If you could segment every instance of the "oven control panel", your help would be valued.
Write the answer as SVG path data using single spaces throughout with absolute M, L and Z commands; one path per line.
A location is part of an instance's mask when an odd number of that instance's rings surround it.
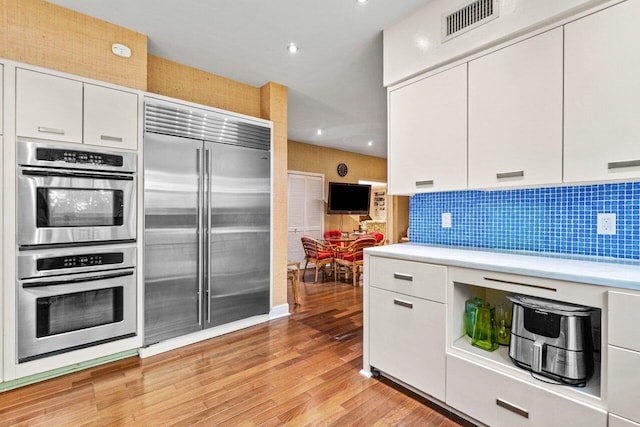
M 119 252 L 114 252 L 110 253 L 96 253 L 84 255 L 79 255 L 55 257 L 41 258 L 37 260 L 37 271 L 50 270 L 83 267 L 114 264 L 119 264 L 123 262 L 123 253 Z
M 36 159 L 42 161 L 61 161 L 67 163 L 100 165 L 113 166 L 119 167 L 123 166 L 123 156 L 94 152 L 47 148 L 37 148 L 36 153 Z

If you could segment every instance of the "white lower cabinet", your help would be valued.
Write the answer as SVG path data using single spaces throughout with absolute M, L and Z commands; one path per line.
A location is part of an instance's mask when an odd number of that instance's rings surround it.
M 387 374 L 440 400 L 445 401 L 445 304 L 373 287 L 370 287 L 370 365 Z
M 447 365 L 446 384 L 446 404 L 489 426 L 503 427 L 531 426 L 560 427 L 605 427 L 607 423 L 607 411 L 592 407 L 563 396 L 556 394 L 454 355 L 449 354 L 446 361 Z
M 637 352 L 612 346 L 608 346 L 608 365 L 609 407 L 610 412 L 636 422 L 640 423 L 640 381 L 639 377 L 640 365 L 640 352 Z

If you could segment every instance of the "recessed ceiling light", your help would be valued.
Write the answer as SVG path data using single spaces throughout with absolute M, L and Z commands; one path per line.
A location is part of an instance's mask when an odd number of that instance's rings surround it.
M 367 3 L 368 0 L 356 0 L 356 2 L 360 4 L 364 4 Z
M 373 141 L 369 140 L 367 145 L 370 147 L 373 145 Z
M 299 48 L 299 46 L 295 43 L 292 42 L 292 43 L 287 44 L 286 49 L 287 47 L 288 52 L 293 54 L 298 52 Z
M 317 135 L 322 135 L 323 131 L 322 133 L 322 129 L 317 129 Z

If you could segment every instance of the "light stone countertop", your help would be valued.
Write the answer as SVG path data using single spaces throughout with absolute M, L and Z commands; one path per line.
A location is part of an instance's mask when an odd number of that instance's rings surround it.
M 612 258 L 582 257 L 578 256 L 499 251 L 494 251 L 489 249 L 459 248 L 410 243 L 387 245 L 364 249 L 366 254 L 405 260 L 477 269 L 552 279 L 636 290 L 640 290 L 640 262 L 634 261 L 617 260 Z

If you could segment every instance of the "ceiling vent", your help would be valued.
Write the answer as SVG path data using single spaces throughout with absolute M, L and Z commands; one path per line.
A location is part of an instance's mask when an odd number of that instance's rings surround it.
M 461 8 L 442 16 L 442 41 L 445 42 L 462 34 L 480 26 L 494 19 L 498 18 L 499 14 L 498 0 L 477 0 Z

